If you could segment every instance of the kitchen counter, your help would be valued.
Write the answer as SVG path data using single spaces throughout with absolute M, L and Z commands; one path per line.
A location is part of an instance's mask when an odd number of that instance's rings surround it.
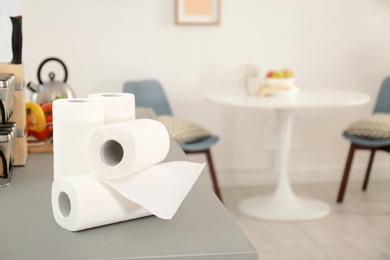
M 68 231 L 58 226 L 53 217 L 51 206 L 51 185 L 53 181 L 53 155 L 49 153 L 29 153 L 26 167 L 18 167 L 14 169 L 10 186 L 0 189 L 0 259 L 149 259 L 211 259 L 226 260 L 233 259 L 258 260 L 257 252 L 208 185 L 200 179 L 196 183 L 178 210 L 172 220 L 163 220 L 153 216 L 118 223 L 77 232 Z M 171 149 L 165 161 L 180 160 L 187 160 L 185 155 L 176 143 L 172 142 Z M 137 118 L 146 117 L 153 118 L 151 110 L 137 109 Z

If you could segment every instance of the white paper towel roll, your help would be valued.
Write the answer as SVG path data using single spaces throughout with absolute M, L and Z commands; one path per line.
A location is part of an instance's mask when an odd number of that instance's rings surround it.
M 165 159 L 170 147 L 170 137 L 164 125 L 160 122 L 156 120 L 146 119 L 139 119 L 131 121 L 106 125 L 96 127 L 91 133 L 88 146 L 88 163 L 91 170 L 94 174 L 103 179 L 113 179 L 122 178 L 141 170 L 147 167 L 160 162 Z
M 94 175 L 88 174 L 81 175 L 55 179 L 52 185 L 52 206 L 54 218 L 59 225 L 64 228 L 71 231 L 77 231 L 90 228 L 119 222 L 151 215 L 149 211 L 122 196 L 108 185 L 98 180 Z
M 130 93 L 95 93 L 88 95 L 88 98 L 95 99 L 101 99 L 104 103 L 104 110 L 105 124 L 109 124 L 133 120 L 135 119 L 135 102 L 134 95 Z
M 82 174 L 89 173 L 90 169 L 87 162 L 87 156 L 90 132 L 97 126 L 104 125 L 104 103 L 99 100 L 95 100 L 78 98 L 72 99 L 58 99 L 53 102 L 53 144 L 54 166 L 54 179 L 59 177 Z

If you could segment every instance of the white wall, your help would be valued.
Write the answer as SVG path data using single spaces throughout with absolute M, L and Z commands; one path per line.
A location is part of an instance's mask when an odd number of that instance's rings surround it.
M 174 24 L 174 0 L 168 0 L 83 0 L 79 1 L 59 0 L 18 0 L 23 17 L 24 41 L 24 61 L 27 81 L 36 81 L 36 69 L 43 59 L 50 56 L 60 57 L 67 65 L 69 72 L 68 82 L 80 97 L 93 92 L 120 91 L 125 80 L 156 78 L 164 84 L 176 115 L 198 122 L 221 136 L 221 141 L 212 149 L 217 169 L 223 185 L 274 182 L 277 157 L 274 147 L 276 140 L 271 134 L 277 123 L 274 112 L 247 110 L 223 107 L 204 101 L 203 93 L 221 88 L 238 87 L 240 65 L 250 62 L 259 65 L 263 75 L 267 70 L 287 67 L 295 71 L 298 86 L 302 88 L 326 87 L 343 88 L 366 92 L 375 97 L 381 82 L 385 76 L 390 74 L 390 0 L 334 0 L 322 1 L 300 0 L 248 0 L 244 1 L 222 0 L 221 11 L 221 24 L 217 26 L 178 26 Z M 352 121 L 371 112 L 373 106 L 373 102 L 365 106 L 342 109 L 319 109 L 297 112 L 291 163 L 292 181 L 339 180 L 348 148 L 348 142 L 342 139 L 340 133 Z M 374 178 L 380 176 L 388 178 L 389 166 L 388 155 L 379 154 L 375 164 Z M 356 172 L 351 178 L 357 177 L 366 163 L 367 156 L 361 152 L 355 161 Z M 198 161 L 204 158 L 191 157 Z

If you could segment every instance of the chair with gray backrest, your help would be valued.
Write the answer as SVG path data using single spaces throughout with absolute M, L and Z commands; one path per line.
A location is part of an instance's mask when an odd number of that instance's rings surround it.
M 135 103 L 136 107 L 151 107 L 158 116 L 165 115 L 173 115 L 172 111 L 169 104 L 168 99 L 162 86 L 157 80 L 143 80 L 141 81 L 129 81 L 124 84 L 123 91 L 127 93 L 133 93 L 135 97 Z M 219 139 L 219 137 L 215 135 L 210 136 L 201 140 L 189 143 L 178 143 L 186 154 L 203 153 L 206 155 L 214 190 L 218 198 L 222 201 L 222 198 L 217 179 L 210 150 L 210 147 L 217 143 Z
M 338 194 L 337 200 L 338 204 L 342 202 L 346 188 L 354 154 L 355 150 L 370 150 L 370 155 L 362 188 L 364 192 L 367 188 L 368 182 L 375 153 L 379 150 L 381 151 L 390 152 L 390 139 L 370 139 L 352 135 L 344 132 L 343 137 L 352 142 L 351 143 L 343 175 Z M 390 113 L 390 75 L 383 82 L 379 92 L 373 112 L 374 113 Z

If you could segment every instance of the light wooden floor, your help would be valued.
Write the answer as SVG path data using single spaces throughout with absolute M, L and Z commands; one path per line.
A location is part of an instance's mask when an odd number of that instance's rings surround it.
M 319 220 L 305 222 L 285 223 L 263 221 L 244 216 L 238 211 L 238 204 L 242 199 L 253 196 L 269 194 L 273 191 L 274 186 L 227 188 L 222 189 L 225 205 L 249 239 L 259 252 L 259 259 L 371 259 L 390 259 L 390 181 L 370 181 L 367 192 L 362 192 L 360 188 L 361 183 L 349 182 L 343 204 L 335 204 L 339 183 L 334 183 L 306 185 L 293 185 L 294 190 L 298 195 L 323 200 L 332 206 L 332 212 L 329 216 Z

